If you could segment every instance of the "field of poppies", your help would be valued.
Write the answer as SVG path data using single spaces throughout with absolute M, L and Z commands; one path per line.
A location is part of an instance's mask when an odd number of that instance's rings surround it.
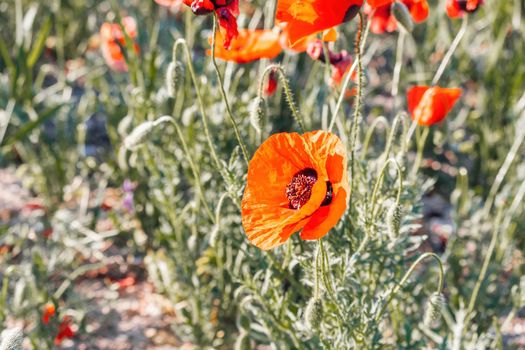
M 0 0 L 0 350 L 101 349 L 449 349 L 454 350 L 525 349 L 525 2 L 517 0 Z

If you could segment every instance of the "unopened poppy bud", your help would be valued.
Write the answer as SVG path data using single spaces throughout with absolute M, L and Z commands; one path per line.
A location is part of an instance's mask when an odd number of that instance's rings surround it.
M 312 330 L 318 329 L 322 321 L 323 317 L 323 309 L 322 300 L 317 297 L 313 297 L 309 301 L 305 311 L 304 318 L 306 325 Z
M 10 329 L 6 330 L 1 334 L 0 339 L 0 350 L 22 350 L 23 334 L 22 330 L 19 328 Z
M 265 116 L 264 105 L 264 99 L 261 97 L 256 97 L 252 102 L 250 106 L 250 122 L 251 124 L 257 132 L 257 133 L 261 133 L 263 120 Z
M 434 322 L 438 320 L 441 316 L 442 311 L 445 306 L 446 302 L 444 295 L 441 293 L 434 292 L 430 297 L 427 304 L 424 316 L 424 322 L 423 320 L 425 326 L 430 327 Z
M 249 336 L 247 332 L 241 331 L 234 345 L 234 350 L 251 350 L 251 345 Z
M 392 3 L 391 7 L 391 11 L 397 21 L 407 32 L 411 32 L 414 28 L 414 23 L 411 15 L 406 5 L 401 2 L 397 2 Z
M 124 144 L 126 148 L 133 151 L 145 141 L 150 134 L 154 131 L 156 127 L 171 120 L 171 117 L 167 116 L 164 116 L 154 121 L 148 121 L 141 124 L 134 129 L 124 140 Z
M 172 61 L 169 65 L 167 70 L 166 77 L 166 86 L 169 97 L 175 98 L 184 73 L 182 63 L 178 61 Z
M 402 214 L 402 209 L 400 204 L 394 203 L 389 209 L 387 213 L 386 219 L 388 234 L 392 240 L 398 237 L 400 231 L 400 227 Z

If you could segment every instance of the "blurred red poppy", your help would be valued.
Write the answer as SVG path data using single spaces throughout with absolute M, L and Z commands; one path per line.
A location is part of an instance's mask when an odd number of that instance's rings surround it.
M 125 46 L 125 36 L 121 29 L 121 25 L 114 23 L 104 23 L 101 27 L 100 31 L 101 43 L 101 51 L 106 62 L 111 69 L 121 72 L 124 72 L 128 69 L 124 55 L 121 49 L 121 46 Z M 137 25 L 135 19 L 131 17 L 124 17 L 122 20 L 122 24 L 128 37 L 133 40 L 137 37 Z M 134 48 L 137 53 L 141 50 L 140 49 L 137 43 L 134 43 Z
M 50 319 L 50 318 L 54 316 L 56 311 L 55 306 L 53 303 L 48 303 L 44 305 L 44 306 L 42 318 L 42 322 L 47 325 L 49 323 Z
M 397 22 L 391 10 L 392 4 L 396 1 L 392 0 L 368 0 L 364 11 L 369 15 L 371 22 L 370 30 L 376 34 L 382 34 L 386 32 L 394 32 L 397 28 Z M 429 14 L 429 6 L 426 0 L 400 0 L 408 9 L 414 22 L 419 23 L 425 21 Z
M 279 35 L 277 32 L 270 30 L 252 30 L 244 29 L 239 31 L 239 35 L 232 40 L 228 49 L 224 49 L 224 43 L 226 39 L 222 33 L 217 33 L 215 52 L 216 57 L 229 61 L 233 61 L 239 63 L 245 63 L 265 58 L 271 59 L 274 58 L 280 54 L 282 50 L 279 40 Z
M 436 86 L 431 87 L 425 86 L 415 86 L 409 90 L 407 95 L 408 107 L 412 119 L 417 121 L 419 125 L 428 126 L 438 123 L 443 120 L 452 109 L 457 100 L 458 100 L 462 93 L 461 89 L 457 88 L 443 88 Z
M 265 86 L 264 91 L 265 96 L 270 96 L 274 94 L 277 88 L 278 84 L 276 73 L 272 71 L 272 72 L 269 73 L 268 79 Z
M 286 29 L 288 33 L 288 46 L 293 47 L 302 39 L 316 33 L 332 28 L 352 19 L 357 14 L 363 3 L 363 0 L 279 0 L 277 5 L 276 20 L 277 24 L 286 24 Z
M 350 54 L 346 50 L 342 50 L 340 53 L 336 53 L 330 50 L 328 50 L 327 56 L 332 68 L 331 85 L 334 86 L 341 84 L 345 74 L 349 71 L 352 65 L 352 59 Z M 326 61 L 326 57 L 324 53 L 323 43 L 319 40 L 317 40 L 309 43 L 306 52 L 312 59 L 317 60 L 324 62 Z M 355 82 L 357 79 L 357 75 L 355 71 L 352 76 L 352 78 Z
M 458 18 L 462 17 L 466 13 L 473 13 L 483 4 L 483 0 L 447 0 L 446 5 L 446 9 L 447 13 L 450 18 Z
M 60 324 L 58 328 L 58 333 L 54 339 L 54 343 L 57 345 L 61 344 L 64 339 L 69 338 L 73 338 L 75 333 L 74 332 L 71 326 L 72 321 L 70 317 L 66 316 Z
M 236 16 L 239 14 L 239 6 L 238 4 L 239 0 L 183 0 L 184 4 L 190 7 L 192 11 L 195 15 L 207 15 L 213 12 L 217 14 L 219 24 L 222 29 L 224 37 L 224 48 L 229 48 L 232 40 L 234 38 L 238 35 L 237 20 Z

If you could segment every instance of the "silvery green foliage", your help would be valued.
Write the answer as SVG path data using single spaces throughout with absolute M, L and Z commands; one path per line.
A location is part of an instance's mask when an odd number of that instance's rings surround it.
M 22 350 L 22 344 L 24 336 L 22 330 L 19 328 L 15 328 L 9 329 L 3 331 L 0 336 L 0 350 Z

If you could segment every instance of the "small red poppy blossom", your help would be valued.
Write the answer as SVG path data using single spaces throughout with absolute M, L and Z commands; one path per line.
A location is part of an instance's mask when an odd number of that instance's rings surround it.
M 412 119 L 416 121 L 419 125 L 428 126 L 438 123 L 445 119 L 446 115 L 451 111 L 454 105 L 461 95 L 462 94 L 462 90 L 458 88 L 443 88 L 436 86 L 431 87 L 425 86 L 415 86 L 409 90 L 407 95 L 408 107 Z
M 101 27 L 100 31 L 101 43 L 101 50 L 104 58 L 109 67 L 114 70 L 120 72 L 124 72 L 128 70 L 124 55 L 121 49 L 121 46 L 125 46 L 125 36 L 121 29 L 121 25 L 114 23 L 104 23 Z M 133 40 L 137 37 L 137 25 L 135 19 L 131 17 L 124 17 L 121 21 L 127 35 Z M 134 42 L 134 48 L 137 53 L 140 51 L 138 44 Z
M 52 303 L 48 303 L 44 305 L 42 318 L 41 319 L 43 323 L 47 325 L 52 317 L 55 315 L 56 311 L 55 305 Z
M 297 231 L 302 230 L 300 236 L 304 240 L 316 240 L 327 234 L 330 229 L 336 225 L 346 210 L 349 187 L 346 150 L 340 139 L 334 134 L 324 131 L 314 131 L 302 135 L 295 133 L 280 133 L 270 136 L 259 148 L 250 162 L 248 169 L 247 184 L 242 201 L 242 223 L 247 236 L 251 243 L 264 250 L 271 249 L 284 243 Z
M 342 81 L 344 76 L 350 69 L 352 65 L 352 59 L 350 54 L 346 50 L 342 50 L 340 53 L 336 53 L 330 50 L 328 50 L 327 56 L 332 68 L 331 85 L 333 86 L 340 85 Z M 314 60 L 318 60 L 322 62 L 326 61 L 323 44 L 320 40 L 316 40 L 309 43 L 306 51 L 309 56 Z M 352 78 L 355 82 L 357 79 L 357 75 L 355 71 Z
M 184 4 L 190 7 L 192 11 L 195 15 L 206 15 L 215 12 L 218 18 L 220 26 L 224 32 L 224 47 L 228 49 L 232 40 L 238 35 L 237 18 L 239 14 L 239 0 L 183 0 Z
M 286 24 L 287 28 L 289 41 L 288 46 L 292 47 L 302 39 L 316 33 L 332 28 L 350 20 L 356 16 L 363 4 L 363 0 L 279 0 L 277 4 L 276 17 L 276 23 L 281 24 Z
M 59 324 L 58 328 L 58 332 L 54 340 L 55 345 L 60 345 L 64 339 L 69 338 L 73 338 L 75 334 L 72 327 L 72 321 L 70 317 L 66 316 L 62 319 L 64 320 Z
M 369 15 L 371 22 L 370 30 L 375 34 L 382 34 L 386 32 L 394 32 L 397 28 L 397 21 L 394 16 L 391 9 L 394 2 L 394 0 L 368 0 L 364 11 Z M 429 6 L 427 0 L 400 0 L 407 7 L 414 22 L 419 23 L 424 21 L 428 18 L 429 12 Z
M 215 53 L 216 57 L 225 60 L 240 63 L 246 63 L 258 60 L 264 58 L 271 59 L 276 57 L 282 52 L 282 48 L 279 42 L 279 35 L 276 31 L 270 30 L 253 30 L 243 29 L 239 31 L 239 35 L 231 40 L 230 44 L 228 49 L 223 49 L 226 39 L 222 33 L 218 32 L 215 41 Z
M 273 71 L 271 71 L 268 76 L 268 79 L 266 83 L 264 88 L 264 92 L 265 96 L 272 96 L 275 92 L 277 88 L 278 84 L 277 74 Z
M 446 8 L 447 14 L 450 18 L 458 18 L 462 17 L 466 13 L 472 13 L 476 11 L 483 4 L 483 0 L 447 0 L 446 4 Z

